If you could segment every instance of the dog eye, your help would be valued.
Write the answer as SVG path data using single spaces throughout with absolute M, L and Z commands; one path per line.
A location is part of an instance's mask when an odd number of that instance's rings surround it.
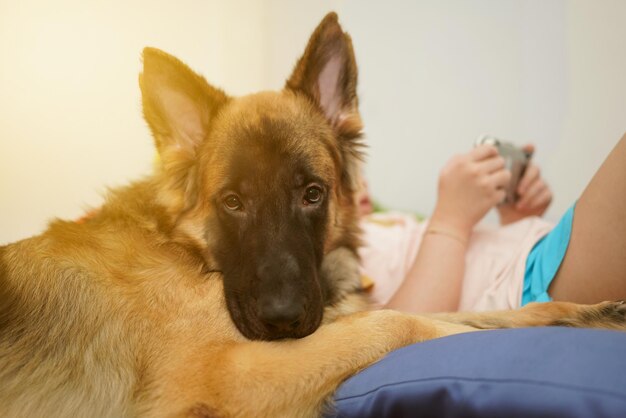
M 223 201 L 225 207 L 230 210 L 233 211 L 241 210 L 243 206 L 238 196 L 234 195 L 235 194 L 231 194 L 227 196 L 226 196 Z
M 322 197 L 322 189 L 318 186 L 311 186 L 306 189 L 304 196 L 304 204 L 306 205 L 319 203 L 321 201 Z

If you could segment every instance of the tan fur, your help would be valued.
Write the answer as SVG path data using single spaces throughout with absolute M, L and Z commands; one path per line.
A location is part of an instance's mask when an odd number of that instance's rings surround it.
M 285 90 L 232 99 L 211 86 L 176 59 L 153 48 L 144 51 L 144 72 L 141 78 L 145 112 L 163 163 L 150 178 L 111 192 L 102 208 L 82 223 L 55 220 L 44 234 L 0 248 L 0 412 L 7 417 L 111 417 L 136 416 L 247 417 L 318 416 L 327 398 L 343 380 L 392 350 L 411 343 L 481 328 L 559 324 L 624 328 L 624 304 L 608 304 L 586 307 L 569 304 L 534 305 L 521 311 L 491 314 L 453 314 L 422 318 L 391 311 L 361 312 L 367 306 L 358 288 L 358 267 L 355 252 L 358 241 L 352 182 L 359 154 L 356 142 L 361 128 L 356 96 L 356 69 L 350 41 L 338 25 L 336 15 L 330 13 L 319 26 Z M 232 168 L 224 158 L 234 151 L 229 137 L 242 128 L 258 129 L 266 118 L 286 120 L 297 134 L 285 140 L 287 149 L 304 155 L 332 187 L 330 208 L 331 220 L 325 236 L 322 275 L 333 278 L 333 298 L 325 308 L 323 325 L 305 338 L 279 341 L 247 341 L 232 321 L 224 299 L 224 285 L 213 252 L 216 212 L 210 201 Z M 330 117 L 315 106 L 315 85 L 316 51 L 329 40 L 338 43 L 347 76 L 342 79 L 342 96 L 329 99 L 339 116 Z

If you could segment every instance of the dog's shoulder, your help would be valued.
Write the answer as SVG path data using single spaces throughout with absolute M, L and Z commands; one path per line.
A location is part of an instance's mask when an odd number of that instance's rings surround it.
M 4 255 L 6 246 L 0 246 L 0 335 L 4 334 L 4 331 L 7 327 L 10 321 L 10 316 L 12 309 L 11 305 L 15 299 L 8 286 L 8 269 L 4 261 Z

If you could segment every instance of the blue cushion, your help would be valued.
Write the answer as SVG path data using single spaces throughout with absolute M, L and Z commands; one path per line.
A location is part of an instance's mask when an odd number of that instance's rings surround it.
M 525 417 L 619 417 L 626 418 L 626 333 L 599 330 L 560 328 L 528 328 L 520 329 L 487 331 L 456 335 L 409 346 L 391 353 L 387 357 L 346 381 L 335 394 L 335 410 L 328 416 L 349 417 Z

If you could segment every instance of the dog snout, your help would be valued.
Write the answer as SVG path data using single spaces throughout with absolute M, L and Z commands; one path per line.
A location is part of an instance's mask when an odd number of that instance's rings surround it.
M 259 317 L 266 327 L 271 331 L 282 333 L 288 333 L 294 330 L 300 325 L 305 312 L 304 304 L 294 299 L 288 299 L 267 297 L 259 300 Z
M 300 323 L 301 319 L 304 314 L 304 305 L 293 300 L 284 300 L 272 298 L 263 302 L 259 308 L 259 315 L 264 324 L 274 328 L 279 331 L 290 331 L 297 327 Z
M 276 251 L 264 256 L 262 262 L 258 264 L 256 272 L 258 283 L 258 297 L 256 303 L 258 318 L 266 329 L 271 338 L 296 337 L 309 328 L 310 317 L 308 319 L 307 307 L 310 303 L 309 297 L 310 293 L 309 288 L 313 278 L 309 275 L 302 272 L 311 270 L 301 268 L 302 261 L 298 259 L 292 254 L 286 251 Z

